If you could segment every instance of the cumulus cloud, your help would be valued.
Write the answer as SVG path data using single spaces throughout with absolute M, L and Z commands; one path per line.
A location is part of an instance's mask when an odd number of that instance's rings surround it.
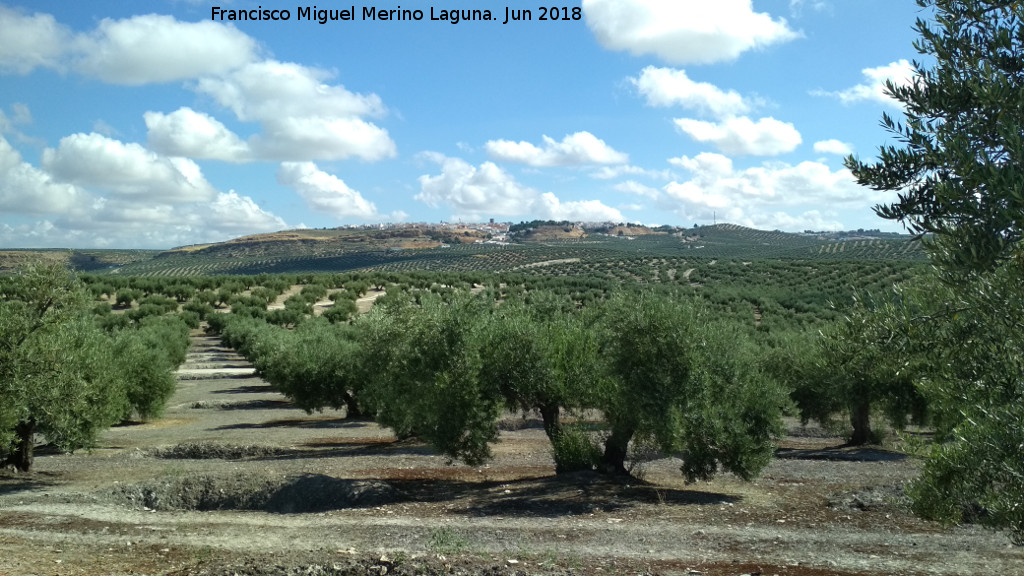
M 367 121 L 362 117 L 383 115 L 386 109 L 376 94 L 364 95 L 350 92 L 344 86 L 327 84 L 330 74 L 321 70 L 296 64 L 269 60 L 250 64 L 225 75 L 200 79 L 196 86 L 197 92 L 210 96 L 221 105 L 233 111 L 239 120 L 260 122 L 265 132 L 253 136 L 248 143 L 254 155 L 262 159 L 287 161 L 334 160 L 352 157 L 373 161 L 395 156 L 396 148 L 387 131 Z
M 831 154 L 843 156 L 847 156 L 853 153 L 853 148 L 850 144 L 834 139 L 829 139 L 827 140 L 819 141 L 814 144 L 814 152 L 821 154 Z
M 543 219 L 590 221 L 623 220 L 620 212 L 596 200 L 564 202 L 551 193 L 543 193 L 520 183 L 512 176 L 492 162 L 486 162 L 476 167 L 459 158 L 452 158 L 436 153 L 424 153 L 422 157 L 440 165 L 442 174 L 419 176 L 420 192 L 414 198 L 432 207 L 451 206 L 455 216 L 476 219 L 491 217 L 511 217 L 530 216 Z
M 596 200 L 573 201 L 561 202 L 553 193 L 547 192 L 540 195 L 531 212 L 541 219 L 591 222 L 620 221 L 626 220 L 619 210 L 605 205 L 601 202 Z
M 0 36 L 3 40 L 0 44 L 0 72 L 11 72 L 25 75 L 37 67 L 59 68 L 72 32 L 59 24 L 52 15 L 39 13 L 30 14 L 0 5 Z
M 753 155 L 766 156 L 783 154 L 793 151 L 802 141 L 801 135 L 791 123 L 782 122 L 769 117 L 761 119 L 755 122 L 746 117 L 733 117 L 717 123 L 688 119 L 675 119 L 678 128 L 697 141 L 711 143 L 722 152 L 735 155 Z
M 818 206 L 858 209 L 886 200 L 885 193 L 872 191 L 858 185 L 847 169 L 833 170 L 823 163 L 806 161 L 795 165 L 779 162 L 770 162 L 744 169 L 737 169 L 728 157 L 712 153 L 704 153 L 691 157 L 685 156 L 669 160 L 672 164 L 687 171 L 690 178 L 669 183 L 660 190 L 657 200 L 661 208 L 672 211 L 685 219 L 710 220 L 713 214 L 720 220 L 760 228 L 796 230 L 811 229 L 840 229 L 842 225 L 835 212 L 821 212 Z
M 241 235 L 287 228 L 285 221 L 260 207 L 249 197 L 230 191 L 225 193 L 210 189 L 194 195 L 195 188 L 208 187 L 195 165 L 183 159 L 164 159 L 134 144 L 124 144 L 96 135 L 75 135 L 63 141 L 58 149 L 45 149 L 43 169 L 31 165 L 0 135 L 0 212 L 21 217 L 21 223 L 0 223 L 0 244 L 13 247 L 81 247 L 132 246 L 161 248 L 190 243 L 220 241 Z M 120 176 L 102 177 L 103 169 L 119 171 L 132 162 L 141 163 L 134 171 Z M 188 201 L 181 193 L 181 187 L 192 187 Z M 156 187 L 156 193 L 140 192 L 147 184 Z M 168 175 L 172 178 L 170 184 L 153 180 Z M 85 166 L 91 161 L 97 162 L 94 170 Z
M 119 20 L 103 19 L 94 31 L 78 36 L 74 43 L 73 66 L 80 72 L 112 84 L 133 85 L 170 82 L 226 73 L 256 59 L 258 45 L 252 38 L 232 26 L 210 21 L 182 22 L 169 15 L 148 14 Z
M 140 85 L 192 80 L 187 86 L 233 112 L 241 122 L 257 122 L 263 130 L 244 141 L 212 116 L 185 107 L 170 113 L 151 111 L 146 117 L 150 145 L 164 154 L 238 162 L 257 160 L 282 161 L 339 160 L 353 157 L 371 162 L 396 155 L 396 147 L 387 131 L 367 119 L 384 116 L 386 109 L 377 94 L 358 94 L 330 81 L 334 74 L 317 68 L 262 58 L 257 41 L 231 25 L 212 21 L 182 22 L 169 15 L 147 14 L 124 19 L 102 19 L 92 31 L 75 34 L 47 14 L 28 15 L 0 6 L 0 71 L 26 73 L 39 65 L 69 70 L 116 85 Z
M 331 215 L 340 220 L 353 218 L 366 220 L 378 217 L 376 206 L 367 200 L 357 191 L 352 189 L 342 180 L 321 170 L 313 162 L 284 162 L 277 173 L 277 180 L 280 184 L 293 189 L 303 198 L 311 209 Z
M 435 176 L 423 175 L 419 177 L 421 191 L 414 198 L 432 207 L 448 205 L 459 215 L 481 217 L 487 214 L 504 217 L 525 214 L 538 193 L 534 190 L 517 182 L 514 177 L 491 162 L 486 162 L 476 167 L 461 159 L 448 157 L 435 153 L 427 153 L 422 156 L 441 165 L 441 174 Z
M 627 51 L 635 55 L 653 55 L 672 64 L 705 64 L 736 59 L 745 51 L 795 39 L 798 34 L 791 30 L 784 19 L 774 19 L 770 14 L 754 12 L 751 0 L 720 0 L 713 2 L 700 0 L 583 0 L 582 5 L 587 24 L 601 45 L 610 50 Z
M 912 63 L 905 59 L 901 59 L 884 66 L 862 69 L 865 82 L 844 90 L 831 92 L 827 91 L 813 91 L 812 95 L 834 97 L 844 104 L 851 104 L 863 101 L 868 101 L 898 107 L 902 105 L 885 94 L 885 82 L 890 81 L 897 86 L 907 86 L 913 84 L 914 70 Z
M 539 147 L 526 141 L 515 142 L 507 140 L 496 140 L 488 141 L 485 146 L 490 156 L 497 160 L 521 163 L 537 167 L 562 166 L 576 166 L 590 164 L 623 164 L 628 162 L 628 155 L 617 151 L 589 132 L 583 131 L 565 136 L 560 143 L 547 136 L 542 136 L 543 146 Z
M 722 118 L 748 113 L 752 105 L 735 91 L 724 91 L 709 83 L 692 81 L 683 70 L 647 66 L 638 77 L 628 79 L 645 98 L 649 106 L 663 107 L 678 106 L 717 118 Z
M 166 155 L 219 160 L 230 162 L 244 162 L 252 159 L 252 154 L 249 146 L 223 124 L 208 114 L 197 112 L 186 106 L 170 114 L 149 111 L 143 115 L 148 131 L 148 144 L 151 149 Z
M 77 133 L 62 139 L 57 149 L 49 148 L 43 151 L 41 167 L 60 180 L 78 185 L 95 188 L 115 195 L 134 196 L 156 199 L 168 203 L 207 201 L 213 198 L 216 192 L 203 176 L 198 166 L 190 159 L 161 156 L 135 143 L 124 143 L 96 133 Z
M 0 134 L 0 212 L 8 214 L 26 214 L 35 215 L 67 213 L 77 211 L 88 205 L 89 197 L 84 191 L 74 185 L 57 181 L 50 175 L 23 161 L 21 154 Z
M 715 121 L 705 121 L 692 118 L 675 118 L 674 122 L 678 128 L 696 141 L 710 143 L 723 152 L 738 155 L 755 155 L 768 156 L 792 152 L 803 140 L 793 124 L 780 121 L 770 117 L 755 121 L 743 114 L 750 112 L 755 104 L 734 91 L 724 91 L 712 84 L 692 81 L 683 70 L 649 66 L 644 68 L 639 76 L 628 79 L 646 99 L 649 106 L 678 106 L 715 119 Z

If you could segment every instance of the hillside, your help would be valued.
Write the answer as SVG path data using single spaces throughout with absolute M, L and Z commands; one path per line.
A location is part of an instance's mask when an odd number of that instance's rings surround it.
M 164 251 L 128 250 L 0 250 L 0 271 L 9 270 L 30 259 L 39 257 L 63 259 L 80 271 L 125 275 L 162 276 L 320 272 L 374 269 L 399 271 L 420 270 L 493 271 L 514 270 L 528 265 L 570 259 L 586 262 L 643 257 L 683 257 L 689 259 L 764 259 L 925 261 L 921 244 L 907 237 L 860 231 L 856 232 L 803 234 L 757 230 L 729 224 L 681 229 L 607 226 L 588 230 L 575 223 L 546 224 L 520 229 L 510 234 L 507 242 L 487 241 L 492 235 L 488 226 L 434 225 L 409 225 L 384 229 L 366 228 L 315 230 L 295 230 L 241 237 L 220 243 L 186 246 Z M 494 228 L 495 239 L 504 239 L 503 230 Z

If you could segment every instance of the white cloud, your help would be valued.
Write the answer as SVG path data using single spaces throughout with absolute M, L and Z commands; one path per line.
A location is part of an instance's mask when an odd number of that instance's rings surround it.
M 44 155 L 62 175 L 88 182 L 89 186 L 71 183 L 46 170 L 32 166 L 0 135 L 0 212 L 21 217 L 44 217 L 16 224 L 0 223 L 0 244 L 12 247 L 104 247 L 108 246 L 163 247 L 200 242 L 220 241 L 241 235 L 287 229 L 285 221 L 260 207 L 250 198 L 231 191 L 224 193 L 213 190 L 189 201 L 173 195 L 184 181 L 204 182 L 196 167 L 188 161 L 173 159 L 164 164 L 136 145 L 127 145 L 92 135 L 75 135 L 56 150 L 45 150 Z M 99 178 L 100 171 L 81 170 L 92 159 L 102 167 L 121 169 L 119 162 L 141 161 L 141 166 L 125 178 Z M 171 194 L 127 193 L 147 182 L 157 190 L 170 190 Z M 162 184 L 154 179 L 162 175 L 171 177 L 172 182 Z
M 642 70 L 640 77 L 628 79 L 646 99 L 648 105 L 661 107 L 678 106 L 703 113 L 716 118 L 723 118 L 743 114 L 750 111 L 751 105 L 736 91 L 724 91 L 709 83 L 692 81 L 683 70 L 648 66 Z
M 543 193 L 517 182 L 514 177 L 491 162 L 485 162 L 479 166 L 474 166 L 459 158 L 452 158 L 436 153 L 424 153 L 422 157 L 441 165 L 441 174 L 419 176 L 421 191 L 414 198 L 432 207 L 446 205 L 452 208 L 455 216 L 470 219 L 529 216 L 544 219 L 592 221 L 623 220 L 619 211 L 595 200 L 563 202 L 552 193 Z
M 216 192 L 203 176 L 198 166 L 189 159 L 161 156 L 134 143 L 125 143 L 94 133 L 87 134 L 77 133 L 62 139 L 57 149 L 49 148 L 43 151 L 41 167 L 61 181 L 97 189 L 117 195 L 135 196 L 173 203 L 204 201 L 212 199 Z
M 488 141 L 485 146 L 490 156 L 497 160 L 522 163 L 537 167 L 560 166 L 576 166 L 588 164 L 623 164 L 628 162 L 628 155 L 617 151 L 589 132 L 583 131 L 565 136 L 560 143 L 544 134 L 542 148 L 525 141 L 515 142 L 507 140 L 496 140 Z
M 616 190 L 625 193 L 655 199 L 659 198 L 660 194 L 659 189 L 644 185 L 635 181 L 628 181 L 617 184 L 612 188 Z
M 221 238 L 230 238 L 251 233 L 277 231 L 287 228 L 285 221 L 259 207 L 250 197 L 240 195 L 232 189 L 225 193 L 218 193 L 216 198 L 210 203 L 192 205 L 192 211 L 194 226 L 194 233 L 204 234 L 203 230 L 207 229 Z
M 784 19 L 773 19 L 769 14 L 754 12 L 751 0 L 718 0 L 714 2 L 703 0 L 583 0 L 582 4 L 587 24 L 601 45 L 610 50 L 628 51 L 635 55 L 652 54 L 672 64 L 703 64 L 733 60 L 747 50 L 761 48 L 796 38 L 797 34 L 789 28 Z
M 252 155 L 249 145 L 232 132 L 223 124 L 209 115 L 184 107 L 170 114 L 149 111 L 143 115 L 148 131 L 148 146 L 156 151 L 166 155 L 219 160 L 231 162 L 242 162 L 250 160 Z
M 32 116 L 28 106 L 22 103 L 15 103 L 10 106 L 12 114 L 9 116 L 0 108 L 0 135 L 5 134 L 10 134 L 17 140 L 23 142 L 33 142 L 37 139 L 24 135 L 17 127 L 21 125 L 30 124 L 32 121 Z
M 294 63 L 260 59 L 259 43 L 230 24 L 209 21 L 183 22 L 167 15 L 147 14 L 119 20 L 102 19 L 92 31 L 74 35 L 47 14 L 26 15 L 0 6 L 0 73 L 11 70 L 25 73 L 38 66 L 66 68 L 111 84 L 136 85 L 192 80 L 187 86 L 233 112 L 241 122 L 258 122 L 263 130 L 244 141 L 222 123 L 207 114 L 184 108 L 168 114 L 150 112 L 146 117 L 150 143 L 162 153 L 237 162 L 257 160 L 286 161 L 335 160 L 354 157 L 370 162 L 396 156 L 396 148 L 387 131 L 365 118 L 384 116 L 386 109 L 377 94 L 358 94 L 330 82 L 331 72 Z
M 815 12 L 822 12 L 831 9 L 831 3 L 827 0 L 790 0 L 790 12 L 795 16 L 800 16 L 806 8 Z
M 597 200 L 574 201 L 562 202 L 553 193 L 547 192 L 540 195 L 538 200 L 532 208 L 531 213 L 540 219 L 594 222 L 614 221 L 618 222 L 626 220 L 619 210 L 605 205 Z
M 866 81 L 863 83 L 841 91 L 832 92 L 824 91 L 813 91 L 812 95 L 836 97 L 844 104 L 850 104 L 863 101 L 869 101 L 899 107 L 900 103 L 885 94 L 885 84 L 887 80 L 891 81 L 897 86 L 907 86 L 913 84 L 914 70 L 912 63 L 905 59 L 901 59 L 884 66 L 863 69 L 862 73 Z
M 830 140 L 819 141 L 814 144 L 814 152 L 821 154 L 831 154 L 843 156 L 847 156 L 853 153 L 853 148 L 850 144 L 834 139 L 828 139 Z
M 222 105 L 230 109 L 243 121 L 262 120 L 275 116 L 294 117 L 315 114 L 322 117 L 373 116 L 382 115 L 385 110 L 380 98 L 374 94 L 364 95 L 352 93 L 340 85 L 325 84 L 333 75 L 326 71 L 294 63 L 267 60 L 250 64 L 229 74 L 201 79 L 197 88 L 198 92 L 211 96 Z
M 267 160 L 299 161 L 344 159 L 355 156 L 368 162 L 396 156 L 396 148 L 387 131 L 362 118 L 383 115 L 386 110 L 377 94 L 363 95 L 350 92 L 342 86 L 324 83 L 331 76 L 327 72 L 293 63 L 264 61 L 251 64 L 226 75 L 201 79 L 196 86 L 197 92 L 210 96 L 221 105 L 232 110 L 241 122 L 258 121 L 265 131 L 252 137 L 248 143 L 255 156 Z
M 74 68 L 82 73 L 112 84 L 135 85 L 170 82 L 226 73 L 254 60 L 259 49 L 255 40 L 232 26 L 209 21 L 182 22 L 168 15 L 148 14 L 120 20 L 105 19 L 89 34 L 80 35 L 74 43 L 75 53 Z
M 52 15 L 39 13 L 29 15 L 23 12 L 0 5 L 0 52 L 0 72 L 12 72 L 25 75 L 36 67 L 45 67 L 56 68 L 60 66 L 60 62 L 71 34 L 65 27 L 56 22 Z
M 590 173 L 590 177 L 601 180 L 608 180 L 617 178 L 624 175 L 641 176 L 653 179 L 668 180 L 673 176 L 669 170 L 653 170 L 626 164 L 614 166 L 601 166 Z
M 756 122 L 746 117 L 733 117 L 718 123 L 701 121 L 692 119 L 675 119 L 676 126 L 695 140 L 711 143 L 722 152 L 735 155 L 753 155 L 766 156 L 783 154 L 793 151 L 802 141 L 800 134 L 792 124 L 779 121 L 772 118 L 762 118 Z
M 87 205 L 90 199 L 87 193 L 73 185 L 56 181 L 48 174 L 23 161 L 21 156 L 1 134 L 0 137 L 0 212 L 7 214 L 53 214 L 66 213 L 78 210 Z
M 313 162 L 284 162 L 276 174 L 279 183 L 295 190 L 306 202 L 311 209 L 331 215 L 340 220 L 351 218 L 366 220 L 377 218 L 378 214 L 375 205 L 364 198 L 359 192 L 352 189 L 342 180 L 321 170 Z
M 498 216 L 513 216 L 525 214 L 538 193 L 534 190 L 517 182 L 514 177 L 490 161 L 475 167 L 461 159 L 448 157 L 435 153 L 425 153 L 425 158 L 441 165 L 441 174 L 435 176 L 423 175 L 418 178 L 421 190 L 414 198 L 432 207 L 449 204 L 457 215 L 479 217 L 487 215 Z
M 662 188 L 658 200 L 660 208 L 673 211 L 685 220 L 711 220 L 713 215 L 721 222 L 729 222 L 757 228 L 796 230 L 811 229 L 841 229 L 842 225 L 836 212 L 822 212 L 821 206 L 843 209 L 847 213 L 887 200 L 886 195 L 857 185 L 851 173 L 845 169 L 834 171 L 823 163 L 806 161 L 795 165 L 779 162 L 771 162 L 745 169 L 736 169 L 729 158 L 715 153 L 705 153 L 692 157 L 673 158 L 669 162 L 690 172 L 689 179 L 671 182 Z

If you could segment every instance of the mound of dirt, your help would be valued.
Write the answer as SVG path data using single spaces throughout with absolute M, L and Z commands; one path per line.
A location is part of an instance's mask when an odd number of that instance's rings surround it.
M 283 448 L 259 445 L 242 445 L 224 444 L 209 442 L 186 442 L 171 446 L 159 447 L 147 451 L 145 455 L 166 459 L 213 459 L 236 460 L 251 458 L 262 458 L 280 456 L 288 454 L 289 450 Z
M 357 507 L 372 507 L 392 503 L 403 499 L 400 493 L 390 484 L 384 481 L 340 479 L 318 474 L 308 474 L 284 477 L 246 473 L 227 476 L 218 476 L 201 474 L 172 478 L 139 484 L 118 486 L 107 494 L 114 502 L 155 510 L 192 510 L 201 511 L 224 510 L 259 510 L 277 513 L 307 513 Z

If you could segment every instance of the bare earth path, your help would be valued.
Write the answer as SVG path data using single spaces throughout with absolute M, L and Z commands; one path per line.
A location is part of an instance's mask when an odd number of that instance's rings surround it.
M 662 459 L 646 464 L 641 482 L 613 483 L 587 473 L 556 479 L 546 439 L 535 421 L 509 417 L 493 462 L 481 468 L 452 465 L 417 441 L 399 441 L 372 422 L 346 420 L 343 412 L 303 413 L 256 376 L 245 361 L 211 338 L 196 333 L 188 361 L 179 372 L 179 387 L 162 420 L 110 429 L 92 453 L 40 455 L 33 474 L 0 473 L 0 574 L 410 574 L 414 573 L 559 574 L 903 574 L 1024 574 L 1024 553 L 1001 535 L 970 526 L 949 529 L 914 518 L 905 507 L 899 486 L 914 475 L 914 464 L 900 455 L 883 451 L 840 449 L 838 439 L 811 435 L 789 437 L 761 480 L 748 484 L 726 475 L 710 483 L 683 484 L 676 460 Z

